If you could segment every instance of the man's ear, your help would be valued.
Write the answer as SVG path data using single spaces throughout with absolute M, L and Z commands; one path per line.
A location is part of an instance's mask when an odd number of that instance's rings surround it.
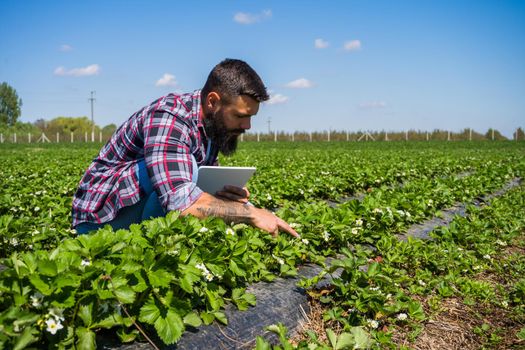
M 213 92 L 213 91 L 209 93 L 208 94 L 206 98 L 206 105 L 209 110 L 213 111 L 217 111 L 219 107 L 221 102 L 221 98 L 219 94 L 217 92 Z

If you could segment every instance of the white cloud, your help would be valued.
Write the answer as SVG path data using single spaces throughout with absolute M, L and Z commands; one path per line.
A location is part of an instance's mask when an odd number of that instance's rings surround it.
M 257 23 L 267 19 L 269 19 L 273 16 L 271 10 L 265 10 L 258 14 L 254 14 L 242 12 L 237 12 L 234 16 L 234 21 L 241 24 L 247 25 Z
M 271 94 L 270 98 L 268 101 L 264 102 L 269 105 L 281 104 L 286 103 L 289 99 L 290 98 L 281 94 Z
M 174 75 L 167 73 L 166 73 L 158 80 L 157 81 L 155 85 L 158 86 L 177 86 L 177 83 Z
M 328 47 L 329 45 L 330 44 L 326 41 L 320 38 L 317 39 L 316 38 L 314 44 L 316 49 L 323 49 Z
M 93 64 L 88 66 L 87 67 L 75 68 L 68 70 L 61 66 L 56 68 L 53 73 L 58 76 L 67 76 L 80 77 L 85 76 L 98 75 L 100 72 L 100 66 L 97 64 Z
M 291 88 L 309 88 L 313 87 L 313 83 L 307 79 L 305 78 L 300 78 L 286 84 L 286 87 Z
M 60 46 L 60 51 L 64 52 L 68 52 L 73 50 L 73 47 L 67 44 L 64 44 Z
M 374 101 L 370 102 L 364 102 L 360 104 L 359 103 L 359 108 L 364 109 L 381 109 L 386 107 L 388 105 L 383 101 Z
M 362 45 L 360 40 L 353 40 L 351 41 L 346 41 L 344 44 L 344 50 L 347 51 L 356 51 L 360 50 Z

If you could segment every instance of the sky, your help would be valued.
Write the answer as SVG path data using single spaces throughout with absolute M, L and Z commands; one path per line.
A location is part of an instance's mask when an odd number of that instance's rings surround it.
M 211 69 L 224 58 L 243 59 L 256 70 L 269 90 L 271 98 L 252 120 L 252 132 L 280 131 L 371 130 L 399 131 L 440 129 L 454 131 L 470 128 L 483 133 L 492 126 L 510 138 L 517 127 L 525 127 L 525 0 L 433 0 L 245 1 L 164 1 L 126 0 L 56 1 L 0 0 L 0 80 L 14 87 L 23 102 L 21 121 L 32 122 L 41 118 L 49 120 L 59 116 L 91 116 L 90 93 L 95 90 L 94 121 L 102 126 L 112 123 L 119 125 L 141 107 L 170 92 L 191 92 L 202 87 Z

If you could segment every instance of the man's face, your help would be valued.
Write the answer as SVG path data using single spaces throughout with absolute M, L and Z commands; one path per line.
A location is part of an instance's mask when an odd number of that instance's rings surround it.
M 243 133 L 251 127 L 251 117 L 257 113 L 259 108 L 259 103 L 251 97 L 244 95 L 235 97 L 232 101 L 226 102 L 222 102 L 215 112 L 209 112 L 205 114 L 204 123 L 207 136 L 216 144 L 218 144 L 220 152 L 225 155 L 230 155 L 234 153 L 237 147 L 238 136 Z

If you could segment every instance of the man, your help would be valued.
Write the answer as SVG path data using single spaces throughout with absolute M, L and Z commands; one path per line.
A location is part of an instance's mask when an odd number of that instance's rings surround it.
M 281 219 L 269 211 L 252 206 L 248 201 L 249 193 L 246 189 L 231 186 L 227 186 L 216 194 L 204 193 L 196 184 L 199 165 L 217 165 L 217 154 L 231 155 L 236 149 L 238 136 L 250 128 L 251 117 L 257 113 L 260 103 L 269 99 L 266 89 L 257 73 L 246 63 L 240 60 L 226 59 L 214 67 L 201 91 L 181 95 L 169 94 L 155 101 L 134 114 L 118 128 L 85 173 L 74 196 L 72 214 L 74 227 L 78 233 L 86 233 L 109 224 L 115 229 L 126 228 L 131 224 L 153 217 L 163 216 L 169 211 L 178 210 L 184 215 L 193 215 L 200 218 L 211 216 L 222 218 L 225 222 L 247 223 L 275 235 L 281 230 L 298 237 L 297 232 Z

